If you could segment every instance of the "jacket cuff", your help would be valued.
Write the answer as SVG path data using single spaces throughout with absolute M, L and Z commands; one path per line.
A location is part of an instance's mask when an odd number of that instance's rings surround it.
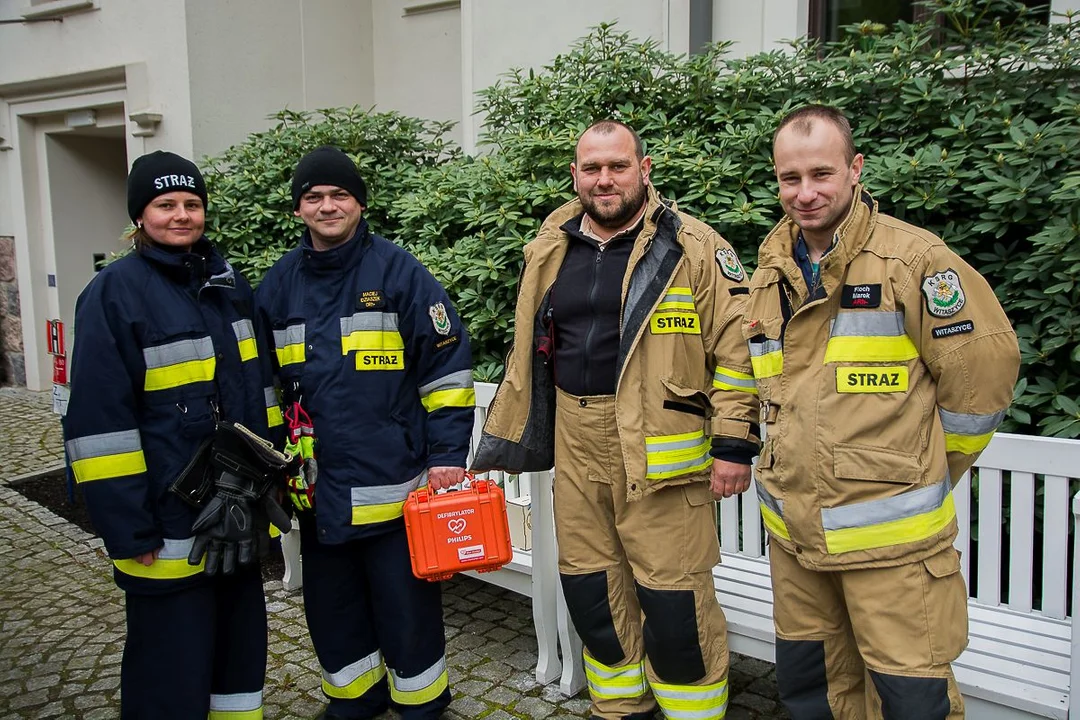
M 725 437 L 713 437 L 709 454 L 715 459 L 746 465 L 750 465 L 754 456 L 758 454 L 758 445 L 750 441 Z

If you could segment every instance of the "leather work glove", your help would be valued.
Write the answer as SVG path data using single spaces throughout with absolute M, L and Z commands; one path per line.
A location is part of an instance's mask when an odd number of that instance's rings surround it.
M 193 523 L 192 529 L 196 537 L 187 561 L 192 565 L 198 565 L 205 551 L 206 559 L 204 571 L 207 575 L 216 575 L 219 569 L 227 576 L 235 571 L 237 562 L 243 565 L 251 564 L 256 556 L 255 523 L 251 498 L 219 494 L 214 496 Z

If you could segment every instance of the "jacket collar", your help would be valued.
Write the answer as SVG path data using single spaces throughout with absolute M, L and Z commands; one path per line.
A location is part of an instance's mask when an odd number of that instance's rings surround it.
M 193 282 L 201 286 L 235 287 L 235 274 L 232 267 L 205 236 L 196 241 L 188 251 L 176 251 L 151 243 L 145 245 L 137 251 L 139 256 L 173 280 L 182 283 Z
M 311 272 L 318 274 L 328 274 L 347 271 L 358 264 L 365 251 L 371 244 L 371 237 L 366 219 L 361 218 L 354 235 L 346 242 L 330 249 L 319 251 L 314 248 L 309 230 L 305 230 L 300 239 L 299 245 L 302 255 L 304 267 Z

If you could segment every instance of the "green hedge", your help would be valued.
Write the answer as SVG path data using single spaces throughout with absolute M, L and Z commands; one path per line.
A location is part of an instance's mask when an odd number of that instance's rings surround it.
M 770 157 L 771 136 L 781 115 L 808 101 L 841 106 L 852 120 L 857 147 L 867 156 L 863 179 L 887 213 L 934 230 L 988 278 L 1017 328 L 1024 362 L 1006 429 L 1044 435 L 1080 437 L 1080 151 L 1080 18 L 1061 18 L 1048 28 L 1013 0 L 933 0 L 941 24 L 849 27 L 841 40 L 824 46 L 804 39 L 778 51 L 733 60 L 724 44 L 689 58 L 674 56 L 603 24 L 539 72 L 513 71 L 481 94 L 483 155 L 467 157 L 443 140 L 446 125 L 350 109 L 278 114 L 278 126 L 209 161 L 207 180 L 212 196 L 213 235 L 254 281 L 293 240 L 300 225 L 291 216 L 286 182 L 300 154 L 323 141 L 339 143 L 355 156 L 371 186 L 369 218 L 376 229 L 416 253 L 447 286 L 474 339 L 478 379 L 496 379 L 508 345 L 521 248 L 546 214 L 572 196 L 568 167 L 577 135 L 596 118 L 616 117 L 639 129 L 654 160 L 653 180 L 661 192 L 723 233 L 750 268 L 755 264 L 757 244 L 780 215 Z M 1018 19 L 1004 26 L 993 18 L 1008 12 Z

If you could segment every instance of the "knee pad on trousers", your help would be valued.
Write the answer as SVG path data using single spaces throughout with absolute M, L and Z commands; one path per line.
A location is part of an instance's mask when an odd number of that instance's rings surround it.
M 579 575 L 560 574 L 563 589 L 568 611 L 582 642 L 594 658 L 605 665 L 616 665 L 624 658 L 625 654 L 617 634 L 609 602 L 607 576 L 606 570 Z
M 885 720 L 945 720 L 950 714 L 951 706 L 948 694 L 948 680 L 944 678 L 922 677 L 912 677 L 889 675 L 870 670 L 870 675 L 882 702 L 882 709 Z
M 690 590 L 662 590 L 647 588 L 635 583 L 640 604 L 645 616 L 643 631 L 643 643 L 645 651 L 659 679 L 667 683 L 686 684 L 696 682 L 705 676 L 706 670 L 700 644 L 696 616 L 694 591 Z
M 777 637 L 776 642 L 776 678 L 780 700 L 794 720 L 833 720 L 834 716 L 828 700 L 828 686 L 826 670 L 824 640 L 787 640 Z

